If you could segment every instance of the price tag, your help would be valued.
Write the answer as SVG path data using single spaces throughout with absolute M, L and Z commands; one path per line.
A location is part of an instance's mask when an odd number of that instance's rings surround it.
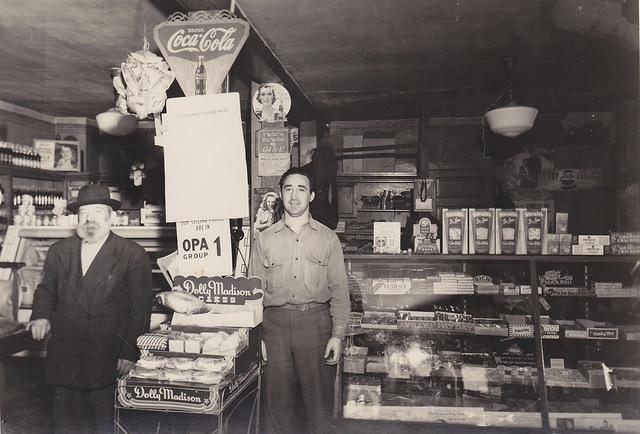
M 184 276 L 223 276 L 232 274 L 232 265 L 231 244 L 229 220 L 225 219 L 210 220 L 184 221 L 176 223 L 176 228 L 178 247 L 178 265 L 179 273 Z
M 563 358 L 551 358 L 550 361 L 550 366 L 551 368 L 564 369 L 565 367 L 565 363 Z

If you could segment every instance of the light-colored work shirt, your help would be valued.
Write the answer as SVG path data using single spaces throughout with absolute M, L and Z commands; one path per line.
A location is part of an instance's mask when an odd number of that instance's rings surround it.
M 289 304 L 322 303 L 329 302 L 333 328 L 332 337 L 344 338 L 350 308 L 349 303 L 349 291 L 342 249 L 338 238 L 333 231 L 310 217 L 309 222 L 302 227 L 298 235 L 286 225 L 283 219 L 267 229 L 257 234 L 253 244 L 249 268 L 249 276 L 256 276 L 262 279 L 265 294 L 264 303 L 265 307 Z

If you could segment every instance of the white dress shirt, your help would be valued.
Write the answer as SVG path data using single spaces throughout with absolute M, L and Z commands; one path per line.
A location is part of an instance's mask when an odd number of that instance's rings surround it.
M 81 246 L 81 263 L 83 276 L 86 274 L 91 264 L 106 241 L 108 237 L 110 232 L 108 232 L 104 237 L 92 243 L 83 240 Z

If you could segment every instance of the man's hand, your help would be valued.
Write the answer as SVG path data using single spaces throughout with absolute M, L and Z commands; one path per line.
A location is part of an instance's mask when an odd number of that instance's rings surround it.
M 117 366 L 117 370 L 118 376 L 123 376 L 130 372 L 135 366 L 135 362 L 125 359 L 118 359 Z
M 262 358 L 264 362 L 267 362 L 267 353 L 266 346 L 264 340 L 261 340 L 261 348 Z
M 44 339 L 49 332 L 51 328 L 50 321 L 47 319 L 38 319 L 29 322 L 26 327 L 31 332 L 33 339 L 38 340 L 38 341 Z
M 327 344 L 324 357 L 328 365 L 336 365 L 340 357 L 342 348 L 342 340 L 336 337 L 331 337 Z

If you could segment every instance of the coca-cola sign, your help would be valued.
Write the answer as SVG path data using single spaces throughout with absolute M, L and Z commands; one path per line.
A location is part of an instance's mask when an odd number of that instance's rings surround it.
M 198 94 L 207 93 L 218 93 L 223 81 L 249 35 L 249 24 L 245 21 L 238 19 L 216 19 L 203 21 L 183 21 L 165 22 L 156 26 L 154 30 L 154 39 L 167 62 L 174 73 L 185 94 L 189 96 L 196 94 L 196 79 L 202 80 L 206 76 L 206 90 L 199 85 Z
M 167 52 L 185 58 L 190 59 L 190 54 L 194 53 L 205 55 L 206 60 L 226 54 L 232 54 L 237 46 L 236 36 L 244 36 L 242 30 L 237 24 L 222 24 L 214 26 L 191 26 L 187 28 L 159 28 L 158 35 L 161 40 L 166 38 L 166 48 Z

